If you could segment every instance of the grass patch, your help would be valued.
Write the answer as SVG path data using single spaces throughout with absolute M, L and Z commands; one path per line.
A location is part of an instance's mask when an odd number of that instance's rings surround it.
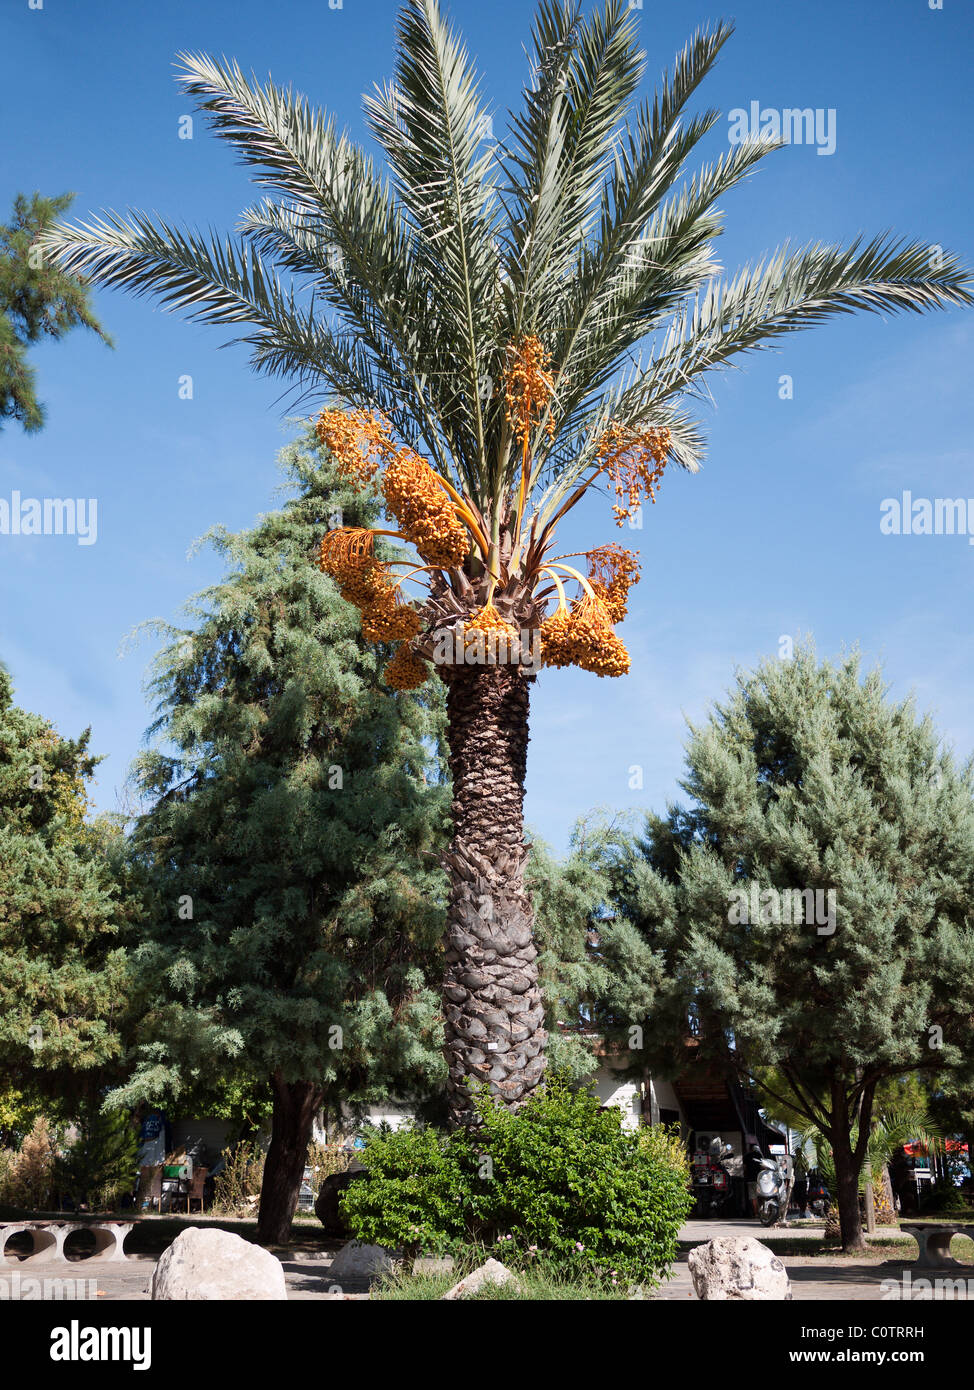
M 761 1241 L 777 1255 L 794 1258 L 803 1256 L 825 1260 L 839 1257 L 854 1259 L 858 1261 L 879 1263 L 891 1259 L 903 1259 L 911 1263 L 918 1258 L 918 1247 L 914 1239 L 906 1234 L 892 1235 L 878 1239 L 868 1239 L 865 1250 L 844 1255 L 840 1245 L 834 1242 L 827 1243 L 821 1238 L 790 1239 L 786 1237 L 760 1237 Z M 974 1263 L 974 1241 L 958 1235 L 951 1244 L 951 1254 L 962 1263 Z
M 536 1268 L 526 1272 L 515 1271 L 519 1286 L 488 1284 L 462 1301 L 628 1301 L 630 1294 L 626 1288 L 609 1289 L 593 1279 L 560 1272 L 556 1269 Z M 381 1301 L 432 1301 L 441 1299 L 446 1292 L 463 1277 L 463 1271 L 444 1274 L 425 1273 L 413 1275 L 397 1271 L 382 1278 L 372 1289 L 370 1299 Z

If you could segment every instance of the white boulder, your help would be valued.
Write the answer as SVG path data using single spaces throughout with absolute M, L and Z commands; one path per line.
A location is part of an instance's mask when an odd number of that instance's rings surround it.
M 476 1293 L 485 1285 L 489 1283 L 500 1285 L 511 1283 L 517 1286 L 518 1282 L 514 1273 L 495 1259 L 490 1258 L 470 1274 L 466 1276 L 443 1295 L 440 1300 L 458 1300 Z
M 790 1300 L 792 1296 L 788 1275 L 780 1259 L 767 1247 L 753 1237 L 736 1238 L 720 1237 L 692 1249 L 688 1258 L 689 1269 L 697 1297 L 702 1300 L 737 1300 L 760 1301 Z
M 154 1272 L 150 1287 L 151 1299 L 158 1301 L 266 1301 L 287 1299 L 284 1272 L 280 1261 L 264 1249 L 226 1231 L 189 1227 L 183 1231 L 163 1254 Z
M 397 1262 L 393 1252 L 379 1245 L 363 1244 L 356 1241 L 350 1241 L 336 1254 L 328 1271 L 328 1277 L 332 1280 L 344 1278 L 366 1279 L 392 1272 L 396 1267 Z

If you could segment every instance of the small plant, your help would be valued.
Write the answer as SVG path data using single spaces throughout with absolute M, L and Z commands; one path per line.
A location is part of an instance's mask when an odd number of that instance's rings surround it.
M 224 1152 L 224 1166 L 214 1179 L 213 1213 L 221 1215 L 232 1216 L 253 1215 L 257 1208 L 263 1177 L 265 1154 L 259 1144 L 245 1141 Z
M 54 1203 L 54 1170 L 57 1149 L 55 1137 L 46 1119 L 40 1115 L 35 1121 L 30 1132 L 24 1139 L 19 1150 L 10 1152 L 3 1180 L 2 1203 L 29 1211 L 51 1210 Z

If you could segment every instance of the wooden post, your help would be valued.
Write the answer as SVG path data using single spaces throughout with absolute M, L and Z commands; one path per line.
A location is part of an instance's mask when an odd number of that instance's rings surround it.
M 873 1195 L 873 1185 L 871 1181 L 867 1180 L 865 1186 L 865 1206 L 866 1228 L 867 1233 L 875 1232 L 876 1228 L 874 1196 Z

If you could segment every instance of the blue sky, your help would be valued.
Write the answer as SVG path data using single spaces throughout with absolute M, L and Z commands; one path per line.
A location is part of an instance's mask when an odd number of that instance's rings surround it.
M 879 506 L 885 497 L 973 497 L 971 368 L 974 315 L 962 311 L 919 318 L 850 317 L 794 338 L 713 385 L 708 464 L 697 477 L 669 473 L 638 537 L 645 570 L 622 632 L 634 655 L 632 676 L 614 682 L 576 671 L 544 673 L 535 687 L 526 812 L 531 825 L 561 850 L 575 818 L 596 806 L 658 808 L 677 793 L 686 717 L 699 718 L 732 680 L 734 669 L 778 652 L 780 637 L 812 633 L 823 655 L 858 642 L 871 660 L 882 659 L 895 696 L 914 691 L 964 757 L 974 749 L 974 659 L 969 638 L 974 551 L 965 535 L 881 535 Z M 219 574 L 211 555 L 187 556 L 194 539 L 217 522 L 240 529 L 273 505 L 276 454 L 289 435 L 277 383 L 252 378 L 242 349 L 221 350 L 222 330 L 190 325 L 124 293 L 97 292 L 97 309 L 118 347 L 79 334 L 33 353 L 50 424 L 35 437 L 8 426 L 0 436 L 0 496 L 98 498 L 98 542 L 84 547 L 68 536 L 0 536 L 0 656 L 13 672 L 18 702 L 51 718 L 65 735 L 91 724 L 93 749 L 106 755 L 94 793 L 98 808 L 115 809 L 150 716 L 141 687 L 152 644 L 118 655 L 124 636 L 145 618 L 177 618 L 181 603 Z M 835 111 L 836 152 L 795 144 L 772 156 L 724 202 L 728 225 L 717 252 L 728 269 L 783 241 L 838 240 L 891 228 L 952 249 L 972 265 L 974 10 L 963 0 L 882 0 L 785 5 L 776 0 L 680 0 L 663 6 L 647 0 L 638 17 L 649 58 L 647 88 L 697 24 L 732 16 L 738 28 L 699 101 L 723 109 L 809 107 Z M 192 225 L 229 230 L 254 193 L 244 173 L 198 119 L 193 140 L 178 139 L 180 117 L 192 111 L 172 81 L 172 58 L 180 48 L 220 53 L 302 90 L 364 138 L 359 94 L 390 73 L 396 5 L 390 0 L 292 0 L 284 7 L 249 0 L 157 0 L 156 4 L 7 0 L 0 26 L 5 65 L 0 203 L 5 215 L 15 192 L 77 190 L 76 213 L 137 206 Z M 456 0 L 451 7 L 479 61 L 497 113 L 518 100 L 532 8 L 519 0 Z M 594 501 L 575 516 L 564 549 L 620 538 L 603 501 Z M 708 137 L 708 158 L 727 150 L 727 119 Z M 192 376 L 193 400 L 179 399 L 179 379 Z M 779 398 L 781 376 L 793 379 L 793 399 Z

